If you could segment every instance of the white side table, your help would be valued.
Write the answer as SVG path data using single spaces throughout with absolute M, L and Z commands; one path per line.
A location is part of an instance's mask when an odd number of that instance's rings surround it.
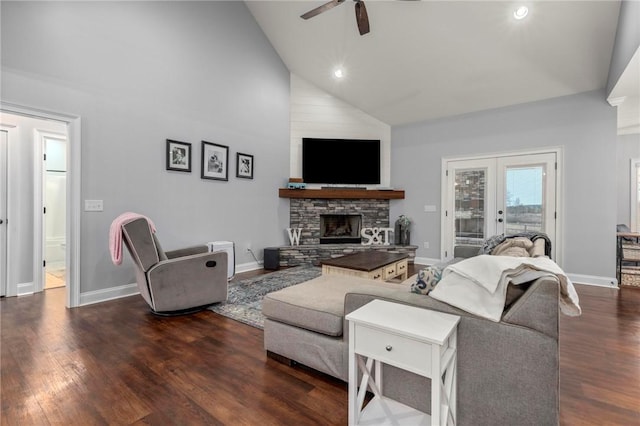
M 368 424 L 452 425 L 456 425 L 456 349 L 457 327 L 460 317 L 426 309 L 378 300 L 375 300 L 345 316 L 349 323 L 349 425 Z M 432 379 L 431 384 L 431 415 L 421 412 L 383 395 L 382 362 Z M 362 406 L 367 388 L 371 389 L 375 396 L 363 410 Z M 356 363 L 362 373 L 362 380 L 359 387 L 357 382 L 358 374 Z

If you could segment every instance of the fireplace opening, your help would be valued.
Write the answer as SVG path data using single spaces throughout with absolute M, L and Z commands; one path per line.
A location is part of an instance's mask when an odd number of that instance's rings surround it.
M 331 214 L 329 215 L 320 215 L 320 244 L 358 243 L 361 242 L 360 234 L 362 222 L 362 216 L 360 215 L 338 214 L 340 215 Z

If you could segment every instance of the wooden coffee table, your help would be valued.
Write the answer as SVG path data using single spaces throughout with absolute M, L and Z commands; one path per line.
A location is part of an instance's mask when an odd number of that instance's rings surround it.
M 387 281 L 398 278 L 405 281 L 408 277 L 408 254 L 383 252 L 372 250 L 330 259 L 321 262 L 323 275 L 339 274 L 342 275 L 355 276 L 377 280 Z

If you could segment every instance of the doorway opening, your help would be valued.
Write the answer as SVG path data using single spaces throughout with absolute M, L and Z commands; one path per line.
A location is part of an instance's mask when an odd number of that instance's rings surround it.
M 65 285 L 67 307 L 79 306 L 80 237 L 80 117 L 32 109 L 12 104 L 0 103 L 0 124 L 16 129 L 7 139 L 7 195 L 5 220 L 7 267 L 0 270 L 0 275 L 6 278 L 6 296 L 15 296 L 35 293 L 51 287 Z M 48 279 L 57 275 L 57 280 Z
M 65 134 L 55 134 L 40 132 L 40 137 L 43 147 L 43 172 L 44 184 L 43 188 L 44 220 L 44 261 L 45 268 L 44 289 L 58 288 L 66 286 L 66 172 L 66 166 L 67 138 Z

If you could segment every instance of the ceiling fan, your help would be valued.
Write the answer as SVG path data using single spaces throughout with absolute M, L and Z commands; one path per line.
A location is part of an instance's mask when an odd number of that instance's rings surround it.
M 355 0 L 355 12 L 357 25 L 360 35 L 364 35 L 369 33 L 370 29 L 368 17 L 364 1 L 360 0 Z M 307 20 L 335 7 L 336 6 L 345 1 L 346 0 L 333 0 L 324 4 L 301 15 L 301 18 Z

